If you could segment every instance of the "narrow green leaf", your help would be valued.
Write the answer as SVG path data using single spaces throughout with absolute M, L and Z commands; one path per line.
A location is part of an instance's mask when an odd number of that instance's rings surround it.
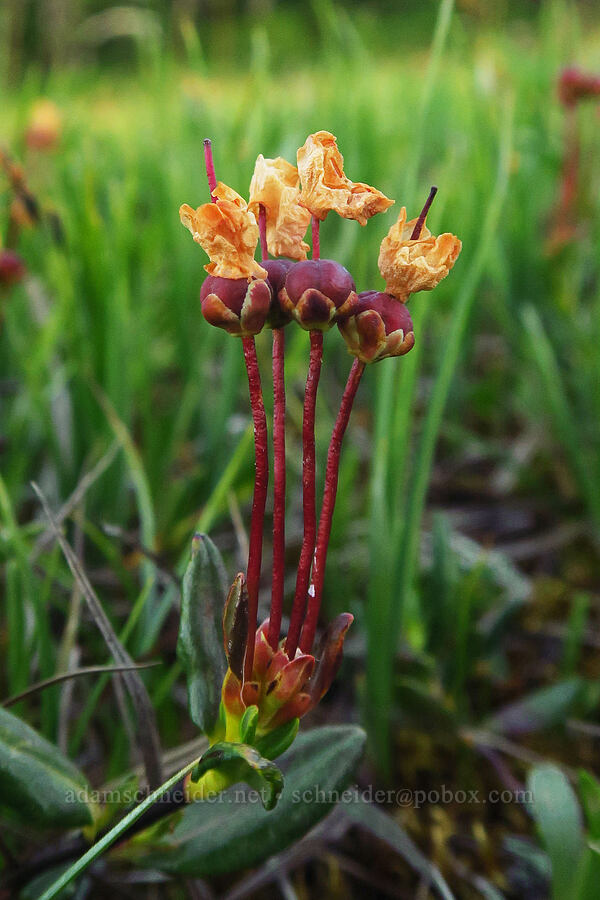
M 364 751 L 365 733 L 355 726 L 328 726 L 301 734 L 280 762 L 285 778 L 285 786 L 275 810 L 267 813 L 250 795 L 234 787 L 220 796 L 218 803 L 196 803 L 187 807 L 172 832 L 161 837 L 157 843 L 140 849 L 135 858 L 136 864 L 190 877 L 204 877 L 231 872 L 260 863 L 300 838 L 326 815 L 340 799 L 349 799 L 342 796 Z M 132 848 L 126 848 L 130 860 Z
M 521 314 L 525 335 L 528 339 L 531 355 L 538 365 L 543 389 L 540 393 L 540 400 L 546 404 L 557 437 L 569 461 L 592 519 L 596 525 L 600 524 L 600 496 L 597 489 L 597 482 L 592 469 L 587 463 L 585 455 L 582 451 L 585 441 L 582 437 L 580 425 L 568 396 L 558 360 L 538 312 L 531 304 L 524 308 Z
M 564 721 L 565 716 L 581 694 L 583 683 L 580 678 L 572 678 L 535 691 L 498 711 L 484 723 L 486 728 L 509 735 L 517 735 L 535 732 L 557 725 Z
M 93 822 L 92 806 L 87 800 L 91 790 L 87 781 L 77 767 L 54 746 L 19 718 L 0 708 L 0 802 L 25 822 L 45 828 L 69 828 L 86 826 Z
M 148 809 L 197 765 L 197 761 L 195 760 L 183 767 L 155 790 L 143 801 L 129 813 L 112 829 L 99 840 L 52 884 L 37 900 L 51 900 L 60 895 L 61 891 L 83 872 L 127 831 L 142 815 Z
M 226 672 L 226 664 L 221 633 L 221 617 L 226 594 L 226 585 L 222 560 L 216 547 L 207 536 L 198 534 L 193 539 L 192 556 L 184 577 L 181 617 L 177 652 L 187 676 L 189 709 L 192 720 L 204 732 L 211 732 L 218 718 L 221 686 Z
M 578 779 L 579 793 L 583 807 L 587 826 L 592 840 L 596 841 L 600 840 L 600 782 L 589 772 L 585 770 L 580 770 L 578 774 Z
M 423 854 L 398 822 L 378 807 L 360 798 L 357 802 L 349 804 L 345 809 L 346 815 L 360 826 L 384 842 L 396 852 L 428 883 L 433 886 L 444 900 L 454 900 L 453 895 L 437 867 L 429 860 Z
M 575 875 L 572 896 L 577 900 L 597 900 L 598 896 L 598 886 L 600 883 L 600 855 L 594 846 L 589 846 L 585 848 Z
M 532 813 L 552 866 L 552 897 L 556 900 L 573 900 L 574 875 L 584 852 L 584 844 L 581 812 L 576 796 L 565 775 L 559 768 L 551 764 L 542 764 L 532 769 L 526 784 L 533 794 Z
M 251 744 L 254 742 L 258 720 L 259 711 L 257 706 L 250 706 L 245 710 L 240 723 L 240 737 L 242 743 Z
M 300 720 L 295 718 L 265 735 L 257 741 L 256 745 L 257 749 L 261 755 L 268 759 L 276 759 L 286 751 L 294 741 L 298 733 Z

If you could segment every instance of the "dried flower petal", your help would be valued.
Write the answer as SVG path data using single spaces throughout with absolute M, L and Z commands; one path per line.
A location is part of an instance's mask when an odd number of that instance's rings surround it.
M 253 176 L 250 185 L 249 208 L 258 219 L 259 205 L 263 205 L 266 213 L 267 241 L 269 252 L 274 256 L 285 256 L 295 260 L 306 260 L 309 245 L 302 240 L 310 222 L 310 212 L 299 204 L 299 178 L 297 168 L 281 157 L 274 159 L 265 159 L 261 153 L 257 159 Z
M 381 243 L 378 265 L 386 284 L 386 291 L 404 303 L 412 293 L 423 290 L 432 290 L 449 272 L 459 255 L 462 245 L 461 240 L 447 232 L 435 238 L 424 224 L 420 236 L 416 241 L 410 238 L 417 219 L 406 222 L 406 209 L 403 207 L 397 220 Z
M 217 198 L 217 202 L 204 204 L 195 210 L 185 203 L 179 208 L 181 223 L 190 230 L 195 241 L 200 244 L 212 261 L 204 267 L 208 273 L 219 277 L 233 279 L 257 277 L 266 278 L 267 273 L 253 258 L 258 243 L 259 231 L 255 216 L 249 211 L 246 203 L 240 195 L 220 181 L 213 192 L 213 196 Z
M 386 210 L 395 202 L 376 189 L 364 183 L 356 183 L 347 178 L 343 170 L 343 158 L 337 146 L 336 137 L 326 131 L 321 131 L 309 136 L 303 146 L 298 151 L 297 157 L 302 189 L 299 202 L 304 206 L 319 220 L 324 220 L 331 209 L 343 217 L 356 220 L 364 226 L 369 218 L 378 213 Z

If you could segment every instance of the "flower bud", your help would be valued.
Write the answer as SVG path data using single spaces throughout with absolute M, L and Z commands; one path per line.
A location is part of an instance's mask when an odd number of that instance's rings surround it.
M 223 278 L 215 276 L 208 276 L 203 283 L 200 295 L 202 312 L 205 319 L 211 324 L 224 329 L 230 334 L 243 337 L 255 335 L 261 331 L 267 320 L 271 304 L 271 289 L 264 279 L 254 279 L 249 282 L 246 278 L 236 279 Z
M 26 144 L 31 150 L 46 151 L 54 149 L 59 142 L 62 129 L 62 116 L 58 108 L 52 101 L 43 99 L 36 102 L 33 107 L 25 135 Z
M 301 326 L 307 330 L 327 330 L 336 322 L 341 321 L 354 313 L 357 301 L 356 287 L 351 275 L 343 266 L 332 260 L 309 260 L 298 262 L 290 269 L 280 296 L 284 309 L 292 315 Z
M 267 322 L 268 326 L 272 328 L 279 328 L 285 326 L 291 319 L 291 314 L 284 308 L 280 299 L 280 294 L 285 284 L 287 274 L 294 264 L 292 260 L 281 258 L 275 259 L 261 260 L 261 266 L 268 272 L 267 282 L 271 289 L 272 295 L 271 306 Z
M 386 293 L 375 291 L 366 291 L 358 295 L 358 302 L 355 314 L 339 324 L 339 328 L 347 344 L 349 352 L 366 364 L 388 357 L 404 355 L 414 346 L 414 334 L 412 321 L 406 305 Z
M 569 107 L 574 107 L 578 101 L 600 96 L 600 77 L 589 74 L 573 67 L 567 67 L 561 73 L 558 83 L 558 92 L 559 98 L 563 105 Z
M 4 249 L 0 249 L 0 287 L 8 287 L 21 281 L 24 277 L 26 273 L 26 268 L 24 263 L 20 256 L 12 250 Z

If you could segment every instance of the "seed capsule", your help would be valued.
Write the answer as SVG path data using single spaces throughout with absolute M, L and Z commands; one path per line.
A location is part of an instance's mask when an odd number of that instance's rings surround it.
M 358 295 L 357 309 L 354 315 L 339 324 L 339 328 L 351 353 L 363 362 L 370 363 L 387 357 L 404 355 L 414 346 L 414 334 L 412 321 L 406 305 L 386 293 L 375 291 L 367 291 Z
M 354 312 L 357 301 L 356 287 L 351 275 L 343 266 L 332 260 L 307 260 L 295 264 L 288 274 L 281 295 L 282 305 L 305 330 L 328 330 L 333 324 L 346 318 Z
M 243 337 L 255 335 L 261 331 L 267 320 L 271 305 L 271 289 L 264 279 L 255 279 L 248 282 L 247 278 L 231 279 L 214 276 L 208 276 L 203 283 L 200 295 L 202 312 L 206 320 L 212 325 L 223 328 L 230 334 Z
M 268 272 L 267 282 L 271 288 L 272 296 L 271 305 L 267 323 L 272 328 L 279 328 L 284 326 L 291 321 L 291 314 L 284 308 L 280 298 L 281 292 L 285 284 L 286 278 L 290 270 L 295 264 L 292 260 L 281 258 L 275 259 L 261 260 L 261 266 Z

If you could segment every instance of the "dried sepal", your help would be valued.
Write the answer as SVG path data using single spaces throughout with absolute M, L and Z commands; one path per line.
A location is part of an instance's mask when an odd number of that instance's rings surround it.
M 386 283 L 386 292 L 404 303 L 412 293 L 423 290 L 431 290 L 449 273 L 459 255 L 462 245 L 461 241 L 450 232 L 435 237 L 424 224 L 419 238 L 414 241 L 411 236 L 418 219 L 406 222 L 406 208 L 402 207 L 397 221 L 391 228 L 381 244 L 378 262 L 379 269 Z
M 179 210 L 181 222 L 191 232 L 193 239 L 203 247 L 210 259 L 210 263 L 204 267 L 209 274 L 222 278 L 237 279 L 266 278 L 266 272 L 254 258 L 259 236 L 259 231 L 256 219 L 241 196 L 222 182 L 218 182 L 212 194 L 217 202 L 204 204 L 195 210 L 187 204 L 183 204 Z
M 332 209 L 344 218 L 356 220 L 364 226 L 369 218 L 378 213 L 387 210 L 394 202 L 377 189 L 364 183 L 354 182 L 346 177 L 343 167 L 343 157 L 338 148 L 335 136 L 324 130 L 310 135 L 297 153 L 298 169 L 302 186 L 299 202 L 304 206 L 319 220 L 324 220 Z
M 229 667 L 240 683 L 243 679 L 243 665 L 248 639 L 248 596 L 246 578 L 242 573 L 238 573 L 230 589 L 226 602 L 223 617 L 223 631 L 224 647 Z
M 310 212 L 299 204 L 299 178 L 297 168 L 281 157 L 266 160 L 261 153 L 257 159 L 253 176 L 250 185 L 249 208 L 258 219 L 260 204 L 264 207 L 266 215 L 266 232 L 269 251 L 273 256 L 285 256 L 295 260 L 303 260 L 307 258 L 308 244 L 302 240 L 310 223 Z
M 311 698 L 311 706 L 316 705 L 328 691 L 341 665 L 343 654 L 343 645 L 346 634 L 355 618 L 349 613 L 342 613 L 331 622 L 323 635 L 316 657 L 317 661 L 315 669 L 308 686 L 308 692 Z
M 375 291 L 367 291 L 358 295 L 358 304 L 354 315 L 339 323 L 339 328 L 347 345 L 349 352 L 363 362 L 368 364 L 385 358 L 405 355 L 414 345 L 415 339 L 411 317 L 406 306 L 387 294 Z

